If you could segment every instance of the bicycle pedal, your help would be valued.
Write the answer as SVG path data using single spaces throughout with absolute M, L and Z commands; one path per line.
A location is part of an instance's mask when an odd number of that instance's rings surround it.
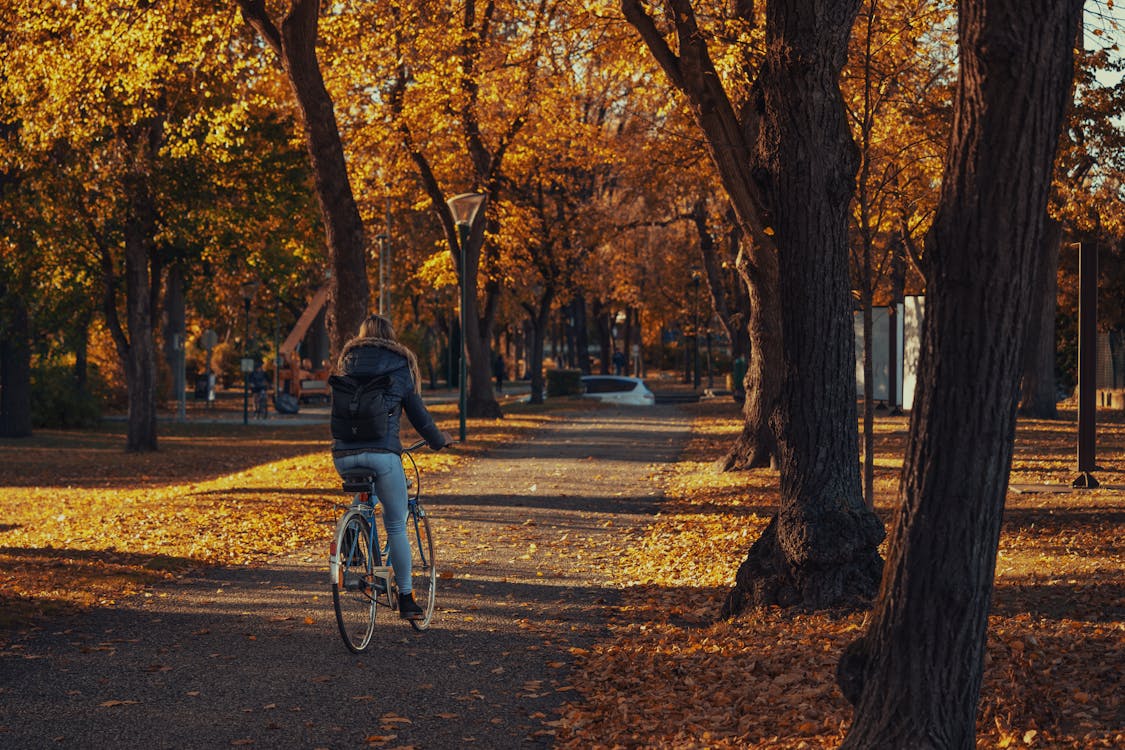
M 386 595 L 391 601 L 392 606 L 397 593 L 397 587 L 395 586 L 393 569 L 388 566 L 379 566 L 372 569 L 372 589 L 376 591 L 378 595 Z

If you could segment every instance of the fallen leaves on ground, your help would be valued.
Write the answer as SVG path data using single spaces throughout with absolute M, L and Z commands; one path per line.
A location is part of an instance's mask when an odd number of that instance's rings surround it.
M 678 464 L 653 468 L 650 479 L 668 490 L 660 514 L 643 533 L 617 533 L 591 550 L 626 593 L 606 639 L 586 649 L 572 649 L 579 699 L 549 726 L 561 748 L 613 747 L 828 748 L 839 745 L 852 712 L 835 686 L 834 671 L 840 652 L 863 628 L 862 614 L 791 614 L 776 610 L 752 612 L 729 622 L 713 622 L 735 570 L 777 506 L 776 475 L 767 470 L 717 475 L 711 467 L 741 429 L 737 408 L 715 401 L 699 405 L 692 440 Z M 28 440 L 0 440 L 0 630 L 72 609 L 107 604 L 190 568 L 204 564 L 251 563 L 328 538 L 341 497 L 329 457 L 324 426 L 168 425 L 158 454 L 125 454 L 121 431 L 43 432 Z M 1085 748 L 1121 746 L 1125 663 L 1122 614 L 1121 490 L 1012 494 L 1007 504 L 978 727 L 979 747 Z M 1074 414 L 1058 422 L 1021 422 L 1011 483 L 1067 483 L 1073 462 Z M 553 418 L 554 405 L 532 409 L 508 408 L 505 421 L 470 421 L 471 441 L 441 454 L 419 452 L 423 474 L 452 471 L 463 458 L 524 437 Z M 887 518 L 896 491 L 907 419 L 882 416 L 876 423 L 876 508 Z M 543 539 L 520 518 L 499 531 L 524 539 L 528 557 L 562 553 L 590 540 L 581 538 Z M 1125 445 L 1124 415 L 1100 413 L 1099 463 L 1121 467 Z M 450 522 L 442 528 L 442 543 L 473 560 L 488 549 Z M 384 746 L 407 720 L 388 714 L 367 743 Z M 1120 470 L 1107 469 L 1101 481 L 1120 484 Z M 455 411 L 438 407 L 438 421 L 448 423 Z M 136 703 L 117 699 L 106 708 Z
M 742 428 L 737 410 L 716 402 L 699 405 L 691 442 L 666 480 L 666 498 L 654 523 L 639 537 L 621 539 L 607 569 L 624 589 L 624 601 L 611 627 L 612 636 L 578 658 L 574 678 L 583 700 L 568 705 L 558 725 L 560 748 L 832 748 L 842 741 L 853 712 L 835 684 L 835 669 L 842 649 L 863 631 L 863 613 L 791 614 L 778 609 L 749 612 L 729 622 L 714 621 L 735 571 L 778 503 L 776 474 L 768 470 L 719 474 L 712 467 Z M 1007 505 L 978 725 L 978 747 L 1061 748 L 1121 747 L 1125 739 L 1121 721 L 1125 683 L 1121 597 L 1125 568 L 1120 553 L 1122 498 L 1120 489 L 1079 493 L 1013 494 Z M 1011 483 L 1058 482 L 1070 472 L 1074 429 L 1072 421 L 1021 423 Z M 886 521 L 895 498 L 908 420 L 888 417 L 877 420 L 876 507 Z M 1125 446 L 1121 415 L 1106 415 L 1112 422 L 1099 426 L 1105 447 L 1098 462 L 1119 466 Z
M 119 598 L 139 594 L 154 583 L 205 565 L 254 565 L 276 555 L 328 540 L 341 503 L 346 502 L 331 460 L 327 425 L 289 425 L 277 422 L 247 426 L 229 423 L 163 423 L 156 453 L 126 453 L 122 425 L 82 431 L 40 430 L 27 439 L 0 439 L 0 618 L 0 645 L 7 630 L 89 607 L 114 605 Z M 505 420 L 469 420 L 472 441 L 438 453 L 423 449 L 416 454 L 423 479 L 451 471 L 468 456 L 482 454 L 497 445 L 519 439 L 549 419 L 552 409 L 511 407 Z M 439 424 L 449 425 L 456 415 L 455 406 L 439 405 L 431 410 Z M 403 432 L 404 443 L 412 436 L 408 426 Z

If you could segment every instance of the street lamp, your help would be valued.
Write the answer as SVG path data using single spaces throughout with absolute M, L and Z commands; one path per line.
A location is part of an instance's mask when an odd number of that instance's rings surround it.
M 242 347 L 242 354 L 240 366 L 244 377 L 244 408 L 243 421 L 244 425 L 248 425 L 248 406 L 249 386 L 248 379 L 250 373 L 253 369 L 252 362 L 248 368 L 247 348 L 249 340 L 250 322 L 250 305 L 259 285 L 258 280 L 250 280 L 241 284 L 241 293 L 244 303 L 245 331 Z
M 459 386 L 459 438 L 461 442 L 466 442 L 466 381 L 467 377 L 466 354 L 466 323 L 465 316 L 468 291 L 467 287 L 466 248 L 476 216 L 486 201 L 486 194 L 471 192 L 457 195 L 448 199 L 447 204 L 458 229 L 459 257 L 461 276 L 461 293 L 459 322 L 461 331 Z

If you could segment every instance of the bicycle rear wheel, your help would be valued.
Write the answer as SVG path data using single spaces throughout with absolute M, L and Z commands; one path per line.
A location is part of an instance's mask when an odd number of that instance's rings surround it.
M 429 627 L 435 608 L 437 571 L 435 563 L 433 541 L 428 520 L 424 510 L 419 504 L 411 508 L 408 523 L 413 527 L 408 529 L 408 537 L 410 542 L 412 557 L 412 583 L 415 602 L 422 608 L 424 614 L 421 619 L 409 621 L 415 630 L 422 631 Z
M 374 561 L 370 543 L 371 538 L 369 521 L 358 511 L 349 509 L 339 521 L 332 547 L 330 560 L 333 600 L 338 627 L 345 644 L 352 651 L 358 653 L 366 649 L 370 642 L 374 628 L 376 608 L 375 592 L 372 586 Z

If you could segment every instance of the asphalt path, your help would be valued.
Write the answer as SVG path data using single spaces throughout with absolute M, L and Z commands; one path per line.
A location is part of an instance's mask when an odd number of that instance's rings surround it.
M 614 546 L 642 530 L 656 508 L 668 464 L 676 459 L 688 434 L 689 419 L 672 405 L 648 408 L 611 408 L 578 412 L 520 443 L 499 448 L 446 476 L 422 477 L 439 559 L 438 607 L 431 630 L 417 634 L 406 623 L 380 613 L 374 646 L 359 656 L 345 650 L 335 627 L 324 546 L 283 556 L 262 567 L 210 569 L 120 600 L 115 607 L 66 618 L 16 639 L 0 652 L 0 747 L 5 748 L 320 748 L 531 748 L 552 746 L 560 707 L 576 697 L 570 671 L 576 655 L 607 634 L 608 625 L 629 615 L 614 607 L 620 592 L 605 579 Z

